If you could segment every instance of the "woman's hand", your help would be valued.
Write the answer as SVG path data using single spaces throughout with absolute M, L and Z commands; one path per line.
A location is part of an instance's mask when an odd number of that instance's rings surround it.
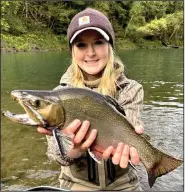
M 89 148 L 96 138 L 97 134 L 97 130 L 95 129 L 91 130 L 87 138 L 87 134 L 90 124 L 90 122 L 89 121 L 85 121 L 81 122 L 81 121 L 77 119 L 72 122 L 63 130 L 60 130 L 63 132 L 67 134 L 71 134 L 73 136 L 74 148 L 69 151 L 67 155 L 71 158 L 77 158 L 79 157 Z M 40 133 L 52 136 L 52 131 L 49 130 L 38 126 L 37 131 Z
M 67 155 L 71 158 L 77 158 L 81 156 L 92 144 L 96 138 L 97 134 L 97 130 L 95 129 L 91 130 L 87 138 L 87 134 L 90 124 L 90 122 L 88 121 L 83 121 L 81 124 L 81 121 L 77 119 L 76 119 L 66 127 L 63 131 L 65 133 L 69 134 L 73 134 L 74 138 L 73 139 L 74 144 L 74 148 L 69 151 Z
M 38 127 L 37 130 L 39 133 L 51 136 L 53 135 L 52 132 L 52 131 L 42 127 Z
M 77 158 L 81 156 L 83 152 L 87 151 L 87 150 L 92 144 L 96 138 L 97 134 L 97 130 L 95 129 L 92 130 L 87 138 L 86 137 L 90 124 L 90 122 L 88 121 L 83 121 L 81 124 L 81 121 L 77 119 L 72 122 L 63 130 L 62 131 L 66 133 L 74 135 L 73 136 L 74 148 L 72 149 L 68 152 L 68 156 L 71 158 Z M 134 147 L 130 147 L 120 142 L 115 150 L 112 146 L 110 146 L 104 151 L 103 155 L 103 159 L 108 159 L 112 154 L 112 160 L 113 164 L 118 165 L 123 168 L 126 168 L 128 165 L 129 159 L 134 165 L 138 165 L 140 160 L 139 161 L 139 156 L 137 151 Z M 52 135 L 52 131 L 40 127 L 36 130 L 41 133 L 49 135 Z M 135 127 L 135 129 L 136 133 L 141 134 L 143 133 L 144 129 L 143 127 Z
M 118 165 L 120 165 L 121 168 L 126 168 L 128 165 L 129 159 L 133 165 L 138 165 L 140 160 L 139 161 L 139 156 L 137 151 L 136 148 L 132 147 L 128 147 L 130 146 L 124 144 L 121 142 L 119 142 L 117 148 L 115 149 L 111 146 L 110 146 L 105 150 L 103 154 L 103 158 L 106 160 L 107 159 L 112 155 L 112 160 L 113 164 Z M 136 126 L 135 129 L 136 133 L 141 134 L 143 133 L 144 129 L 144 128 L 140 126 Z

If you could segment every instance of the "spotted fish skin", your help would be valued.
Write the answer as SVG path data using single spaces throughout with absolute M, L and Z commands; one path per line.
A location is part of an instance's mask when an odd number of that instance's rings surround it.
M 74 119 L 79 119 L 82 121 L 89 120 L 91 124 L 87 136 L 92 129 L 97 129 L 98 133 L 97 137 L 90 150 L 91 154 L 96 161 L 102 154 L 108 146 L 112 146 L 116 147 L 119 142 L 122 142 L 137 149 L 139 156 L 147 171 L 149 184 L 151 188 L 155 182 L 156 178 L 166 174 L 175 169 L 182 164 L 182 160 L 177 159 L 155 148 L 143 137 L 137 134 L 132 124 L 126 118 L 124 111 L 114 99 L 108 96 L 103 95 L 91 90 L 79 88 L 70 88 L 68 87 L 57 90 L 49 91 L 27 90 L 16 90 L 11 93 L 12 97 L 20 103 L 23 107 L 30 118 L 35 121 L 38 125 L 46 127 L 57 127 L 62 126 L 64 130 Z M 63 141 L 66 137 L 61 137 L 62 142 L 61 146 L 64 144 L 63 153 L 66 154 L 66 150 L 71 146 L 67 143 L 67 146 Z M 19 123 L 22 122 L 17 119 L 15 120 Z M 70 141 L 70 137 L 66 140 Z

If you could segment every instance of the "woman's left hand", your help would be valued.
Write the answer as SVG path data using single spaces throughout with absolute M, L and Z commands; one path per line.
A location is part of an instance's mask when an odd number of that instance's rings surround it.
M 128 165 L 129 159 L 133 165 L 138 165 L 139 163 L 140 162 L 138 153 L 135 147 L 130 147 L 127 145 L 120 142 L 115 150 L 112 146 L 110 146 L 105 150 L 103 154 L 103 158 L 106 160 L 107 159 L 112 155 L 112 160 L 113 164 L 118 165 L 120 165 L 121 168 L 126 168 Z M 136 126 L 135 129 L 136 133 L 141 134 L 143 133 L 144 129 L 144 128 L 140 126 Z

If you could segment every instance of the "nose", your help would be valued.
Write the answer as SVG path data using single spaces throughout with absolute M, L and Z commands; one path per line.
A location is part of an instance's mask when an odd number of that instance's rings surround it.
M 93 46 L 94 45 L 89 45 L 87 49 L 87 55 L 91 57 L 95 55 L 96 53 L 95 54 L 95 50 Z

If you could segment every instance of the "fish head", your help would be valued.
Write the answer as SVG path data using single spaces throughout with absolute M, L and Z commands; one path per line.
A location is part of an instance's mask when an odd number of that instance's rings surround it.
M 36 125 L 46 127 L 57 127 L 63 125 L 65 120 L 64 115 L 64 110 L 61 104 L 61 102 L 55 93 L 56 92 L 49 91 L 45 91 L 25 90 L 15 90 L 11 92 L 11 97 L 19 103 L 24 109 L 26 113 L 26 116 L 24 113 L 24 118 L 20 115 L 11 115 L 11 113 L 3 114 L 8 117 L 12 120 L 19 123 L 30 125 Z

